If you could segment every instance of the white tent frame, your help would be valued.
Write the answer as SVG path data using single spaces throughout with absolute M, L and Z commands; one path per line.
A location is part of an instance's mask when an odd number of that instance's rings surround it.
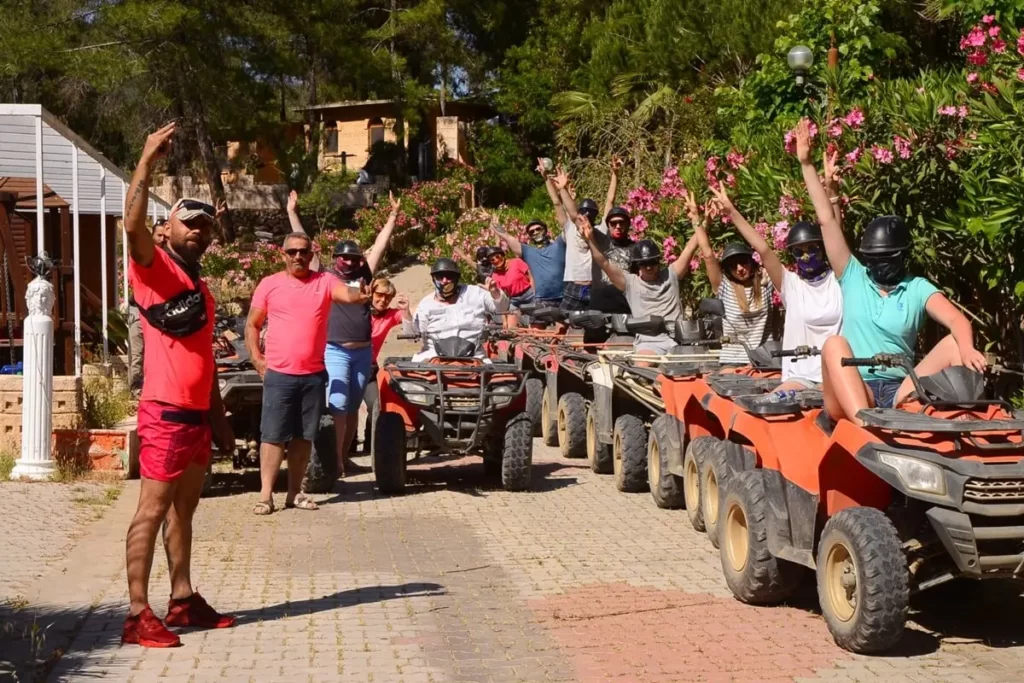
M 73 258 L 75 298 L 74 325 L 75 353 L 75 376 L 82 375 L 81 322 L 80 242 L 79 214 L 100 214 L 101 284 L 104 365 L 109 362 L 107 259 L 106 218 L 111 215 L 123 217 L 123 209 L 130 176 L 110 161 L 39 104 L 0 104 L 0 177 L 31 177 L 35 178 L 37 215 L 36 240 L 38 255 L 43 251 L 45 230 L 44 183 L 65 200 L 70 196 L 73 236 Z M 127 241 L 122 240 L 121 304 L 128 302 Z M 168 217 L 170 205 L 150 191 L 149 208 L 155 222 L 159 214 Z M 119 201 L 110 202 L 118 208 L 108 212 L 108 180 L 121 184 Z

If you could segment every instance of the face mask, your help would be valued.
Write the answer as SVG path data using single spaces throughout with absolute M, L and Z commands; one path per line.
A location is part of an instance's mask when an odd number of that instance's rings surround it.
M 344 279 L 349 280 L 356 278 L 360 269 L 361 269 L 362 262 L 358 261 L 354 263 L 348 262 L 338 257 L 335 261 L 336 268 L 338 272 Z
M 458 287 L 458 283 L 454 281 L 442 282 L 436 279 L 433 282 L 436 293 L 443 299 L 449 299 L 455 295 Z
M 609 234 L 613 242 L 620 244 L 629 243 L 628 231 L 625 226 L 609 226 Z
M 830 265 L 826 257 L 819 251 L 806 252 L 799 258 L 794 255 L 797 273 L 803 280 L 815 280 L 826 273 L 830 269 Z
M 540 231 L 541 232 L 531 233 L 530 236 L 530 240 L 532 244 L 539 246 L 545 246 L 548 242 L 548 236 L 546 232 Z
M 899 284 L 905 277 L 905 260 L 902 254 L 892 256 L 882 257 L 864 258 L 864 263 L 871 281 L 883 288 L 892 288 Z

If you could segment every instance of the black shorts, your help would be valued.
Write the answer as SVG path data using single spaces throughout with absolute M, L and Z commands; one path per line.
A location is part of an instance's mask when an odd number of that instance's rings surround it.
M 294 439 L 315 440 L 326 400 L 327 371 L 306 375 L 290 375 L 267 369 L 264 379 L 261 422 L 261 442 L 276 444 L 286 444 Z
M 565 312 L 588 310 L 590 302 L 590 285 L 583 285 L 572 282 L 566 282 L 560 309 Z

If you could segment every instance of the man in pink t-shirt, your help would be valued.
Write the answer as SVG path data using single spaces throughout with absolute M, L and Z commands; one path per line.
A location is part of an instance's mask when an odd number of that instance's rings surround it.
M 288 491 L 285 501 L 285 508 L 314 510 L 318 507 L 300 488 L 325 403 L 327 375 L 324 362 L 327 333 L 327 320 L 332 303 L 367 303 L 369 294 L 346 285 L 328 272 L 311 272 L 310 265 L 313 255 L 311 239 L 304 233 L 291 233 L 286 238 L 282 249 L 285 269 L 260 281 L 254 293 L 245 331 L 246 344 L 255 367 L 264 381 L 261 423 L 261 496 L 253 511 L 256 515 L 266 515 L 274 512 L 273 487 L 287 448 L 288 466 Z M 260 349 L 260 331 L 265 321 L 269 322 L 264 344 L 265 352 Z

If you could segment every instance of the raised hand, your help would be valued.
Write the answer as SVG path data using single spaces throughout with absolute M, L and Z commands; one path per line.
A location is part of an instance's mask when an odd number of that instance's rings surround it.
M 611 160 L 611 171 L 617 174 L 619 170 L 623 167 L 624 163 L 623 163 L 622 159 L 617 156 L 613 156 Z
M 500 297 L 501 293 L 500 289 L 492 277 L 488 276 L 485 281 L 485 286 L 491 294 L 492 298 L 497 299 Z
M 142 152 L 141 159 L 146 162 L 158 160 L 167 156 L 171 148 L 173 136 L 176 131 L 176 122 L 171 122 L 148 136 Z
M 543 177 L 546 179 L 548 175 L 548 171 L 546 170 L 543 158 L 539 157 L 537 159 L 538 164 L 535 170 Z
M 798 160 L 802 163 L 810 163 L 811 159 L 811 148 L 810 121 L 806 117 L 800 120 L 796 129 L 796 152 Z
M 410 303 L 409 299 L 407 295 L 403 293 L 398 293 L 395 299 L 395 303 L 398 309 L 402 310 L 407 312 L 410 311 Z
M 691 191 L 687 191 L 686 200 L 687 213 L 692 223 L 697 226 L 701 221 L 701 214 L 697 203 L 695 194 Z
M 299 197 L 297 191 L 293 190 L 288 194 L 287 205 L 287 212 L 294 212 L 297 210 L 297 206 Z
M 562 166 L 558 166 L 553 181 L 558 190 L 562 190 L 567 188 L 569 184 L 569 178 L 566 172 Z
M 729 213 L 735 210 L 734 206 L 726 191 L 723 183 L 718 183 L 717 186 L 710 186 L 710 190 L 713 196 L 713 201 L 718 207 L 721 212 L 725 213 Z
M 839 151 L 835 150 L 830 153 L 826 153 L 824 161 L 824 184 L 826 188 L 832 196 L 837 196 L 840 179 L 840 173 L 838 167 L 838 161 Z
M 215 221 L 220 221 L 222 217 L 226 214 L 228 209 L 227 205 L 226 200 L 222 199 L 217 201 L 215 216 Z
M 589 243 L 593 240 L 593 227 L 586 215 L 581 212 L 577 214 L 576 220 L 576 224 L 578 227 L 583 238 Z
M 389 202 L 392 214 L 397 214 L 400 209 L 400 199 L 395 198 L 393 192 L 389 191 Z

